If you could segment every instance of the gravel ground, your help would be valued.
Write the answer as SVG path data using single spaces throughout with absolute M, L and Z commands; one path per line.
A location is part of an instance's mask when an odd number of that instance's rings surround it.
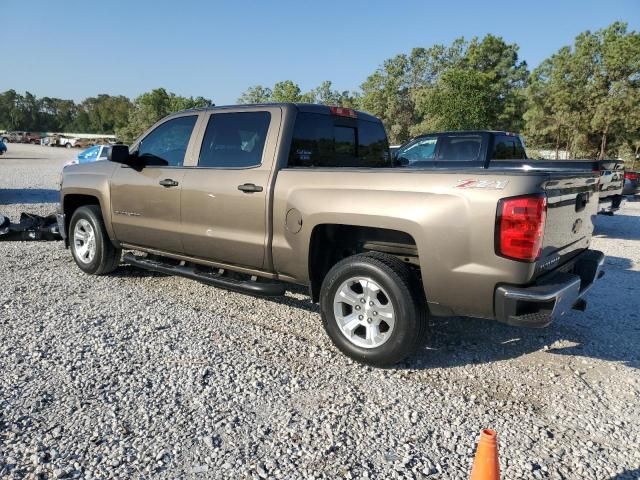
M 356 364 L 334 350 L 322 329 L 317 308 L 298 290 L 281 299 L 266 300 L 204 286 L 189 280 L 149 273 L 124 266 L 108 278 L 83 275 L 60 243 L 0 242 L 0 478 L 89 478 L 468 478 L 479 429 L 490 426 L 498 431 L 503 478 L 640 479 L 640 202 L 628 202 L 615 217 L 598 217 L 593 246 L 607 253 L 606 276 L 588 295 L 588 312 L 572 312 L 547 329 L 528 331 L 481 320 L 454 318 L 434 321 L 431 339 L 424 350 L 396 369 L 378 370 Z M 53 209 L 60 166 L 75 152 L 9 144 L 9 154 L 0 158 L 0 212 L 17 219 L 21 211 L 47 213 Z

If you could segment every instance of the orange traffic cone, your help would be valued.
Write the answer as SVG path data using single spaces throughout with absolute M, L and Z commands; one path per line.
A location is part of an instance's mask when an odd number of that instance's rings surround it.
M 500 480 L 500 473 L 497 446 L 497 435 L 495 431 L 490 429 L 482 429 L 477 448 L 472 470 L 470 480 Z

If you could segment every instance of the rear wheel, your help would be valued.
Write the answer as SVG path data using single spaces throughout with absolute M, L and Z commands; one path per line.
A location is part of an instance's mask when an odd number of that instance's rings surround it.
M 337 263 L 326 276 L 322 285 L 320 299 L 321 312 L 325 329 L 335 345 L 344 353 L 358 362 L 376 366 L 389 366 L 399 362 L 416 351 L 423 344 L 428 324 L 425 302 L 416 277 L 406 264 L 392 256 L 376 253 L 369 253 L 349 257 Z
M 114 247 L 107 235 L 99 206 L 95 205 L 88 205 L 77 209 L 71 219 L 69 231 L 69 240 L 71 252 L 76 263 L 85 273 L 97 275 L 110 273 L 119 266 L 121 255 L 121 250 Z

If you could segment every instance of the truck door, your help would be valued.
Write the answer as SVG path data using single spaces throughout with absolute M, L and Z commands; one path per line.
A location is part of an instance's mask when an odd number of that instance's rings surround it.
M 171 118 L 158 125 L 137 144 L 132 147 L 132 152 L 137 152 L 141 164 L 141 168 L 134 168 L 124 165 L 116 169 L 111 180 L 111 194 L 112 220 L 115 236 L 120 242 L 182 254 L 183 249 L 180 229 L 180 193 L 185 172 L 184 163 L 193 150 L 192 139 L 198 116 L 192 113 Z
M 193 168 L 187 170 L 184 177 L 181 202 L 182 238 L 185 254 L 204 259 L 254 268 L 262 268 L 265 261 L 265 251 L 268 233 L 268 200 L 282 114 L 280 107 L 257 107 L 253 109 L 223 110 L 209 112 L 199 151 Z

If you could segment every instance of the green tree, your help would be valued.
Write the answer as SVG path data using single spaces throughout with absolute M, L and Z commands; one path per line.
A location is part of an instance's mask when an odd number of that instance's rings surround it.
M 481 40 L 474 38 L 468 43 L 459 38 L 448 48 L 437 46 L 425 51 L 420 65 L 424 65 L 419 81 L 414 81 L 413 93 L 417 120 L 416 125 L 409 130 L 412 136 L 434 130 L 467 129 L 494 129 L 518 131 L 523 127 L 522 115 L 525 109 L 524 89 L 528 75 L 526 63 L 518 60 L 518 47 L 492 35 L 487 35 Z
M 125 127 L 128 122 L 129 115 L 132 105 L 129 99 L 123 96 L 112 96 L 105 94 L 99 94 L 98 96 L 85 99 L 78 107 L 87 114 L 87 123 L 86 128 L 88 133 L 113 133 L 118 129 Z
M 303 96 L 299 85 L 290 80 L 286 80 L 284 81 L 278 82 L 274 85 L 271 98 L 273 102 L 299 102 L 303 101 Z
M 0 128 L 8 130 L 15 130 L 23 128 L 24 122 L 24 113 L 21 108 L 22 103 L 22 96 L 14 90 L 9 90 L 0 94 Z
M 530 87 L 527 91 L 528 109 L 525 115 L 528 134 L 540 145 L 555 145 L 556 152 L 561 144 L 575 156 L 586 156 L 603 159 L 607 156 L 618 155 L 622 147 L 635 151 L 638 137 L 638 126 L 637 113 L 640 107 L 638 90 L 640 86 L 640 34 L 634 31 L 628 32 L 626 23 L 616 22 L 606 28 L 595 32 L 584 32 L 577 36 L 573 47 L 564 47 L 534 70 Z
M 528 101 L 528 108 L 524 115 L 527 136 L 536 146 L 548 148 L 552 147 L 555 151 L 555 158 L 558 159 L 561 146 L 568 150 L 575 141 L 576 132 L 575 128 L 579 126 L 580 120 L 576 114 L 579 109 L 579 98 L 573 94 L 579 87 L 580 81 L 573 69 L 572 53 L 569 47 L 564 47 L 549 58 L 545 60 L 532 72 L 526 93 Z
M 238 104 L 255 104 L 268 103 L 272 101 L 272 91 L 270 88 L 261 86 L 262 85 L 257 85 L 249 88 L 244 92 L 242 94 L 238 99 Z
M 415 135 L 436 129 L 471 128 L 499 128 L 518 131 L 522 125 L 522 115 L 525 105 L 523 89 L 526 84 L 528 73 L 526 63 L 518 60 L 518 45 L 505 43 L 501 38 L 489 34 L 481 40 L 475 38 L 468 42 L 461 37 L 448 46 L 438 44 L 428 48 L 414 48 L 409 55 L 401 54 L 385 61 L 362 85 L 361 108 L 381 118 L 393 143 L 399 143 Z
M 340 91 L 332 89 L 332 82 L 328 80 L 323 81 L 320 86 L 308 92 L 302 93 L 301 87 L 291 80 L 286 80 L 281 82 L 276 83 L 273 88 L 265 87 L 261 85 L 256 85 L 249 88 L 239 97 L 238 103 L 245 104 L 276 102 L 292 102 L 311 103 L 342 106 L 356 109 L 360 95 L 347 91 Z
M 409 80 L 413 77 L 410 60 L 406 55 L 397 55 L 396 57 L 386 60 L 383 65 L 365 80 L 361 87 L 363 93 L 360 102 L 360 108 L 381 118 L 385 125 L 389 136 L 392 143 L 401 142 L 409 137 L 411 127 L 416 123 L 415 106 Z
M 117 135 L 119 139 L 126 143 L 131 143 L 140 135 L 152 125 L 162 118 L 174 112 L 191 108 L 203 107 L 211 105 L 211 100 L 201 97 L 184 97 L 168 92 L 163 88 L 159 88 L 143 94 L 136 98 L 132 107 L 129 113 L 128 121 L 125 127 L 117 129 Z

